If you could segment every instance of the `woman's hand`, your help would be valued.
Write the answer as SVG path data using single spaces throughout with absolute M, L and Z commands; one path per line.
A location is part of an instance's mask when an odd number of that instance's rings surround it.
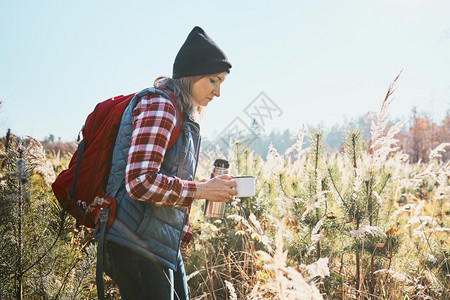
M 228 202 L 236 193 L 236 182 L 231 176 L 227 175 L 221 175 L 208 180 L 204 179 L 196 183 L 197 187 L 197 191 L 195 197 L 197 199 L 207 199 L 214 202 Z

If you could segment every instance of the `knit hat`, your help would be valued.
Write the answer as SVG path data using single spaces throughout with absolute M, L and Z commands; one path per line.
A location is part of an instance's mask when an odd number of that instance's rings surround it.
M 204 31 L 201 27 L 196 26 L 190 33 L 176 56 L 173 66 L 173 74 L 172 78 L 176 79 L 181 77 L 220 73 L 225 71 L 229 72 L 229 69 L 232 67 L 225 54 Z

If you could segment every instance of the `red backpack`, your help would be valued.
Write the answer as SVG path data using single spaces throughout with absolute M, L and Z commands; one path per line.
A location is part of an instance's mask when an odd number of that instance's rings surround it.
M 77 219 L 77 223 L 92 228 L 101 226 L 96 223 L 101 209 L 109 209 L 107 227 L 111 226 L 114 219 L 116 207 L 115 199 L 109 196 L 105 196 L 105 190 L 109 175 L 113 151 L 123 112 L 136 93 L 125 96 L 114 97 L 97 104 L 94 110 L 87 118 L 82 130 L 83 138 L 72 157 L 67 170 L 62 171 L 52 185 L 52 189 L 62 208 Z M 175 143 L 180 133 L 181 116 L 177 120 L 177 124 L 169 142 L 169 148 Z M 159 94 L 170 99 L 176 108 L 175 100 L 162 89 L 148 89 L 152 93 Z

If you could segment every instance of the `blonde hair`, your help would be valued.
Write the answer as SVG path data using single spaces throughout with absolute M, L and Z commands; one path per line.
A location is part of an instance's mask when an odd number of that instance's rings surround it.
M 186 113 L 193 115 L 194 119 L 198 120 L 200 118 L 202 111 L 202 106 L 196 106 L 195 103 L 190 94 L 193 83 L 205 76 L 206 75 L 198 75 L 196 76 L 191 76 L 183 77 L 175 79 L 168 77 L 161 76 L 156 79 L 154 83 L 154 87 L 166 87 L 172 90 L 174 94 L 175 101 L 179 110 L 181 114 Z

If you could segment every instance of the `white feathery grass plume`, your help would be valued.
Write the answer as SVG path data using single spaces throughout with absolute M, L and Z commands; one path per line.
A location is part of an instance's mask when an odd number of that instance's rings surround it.
M 444 169 L 448 171 L 446 172 L 450 172 L 450 160 L 448 161 L 447 162 L 443 168 Z
M 237 215 L 228 215 L 227 218 L 228 219 L 234 220 L 241 223 L 245 225 L 248 229 L 253 230 L 253 228 L 250 224 L 244 217 Z
M 386 162 L 389 163 L 387 162 L 391 161 L 397 166 L 402 163 L 405 164 L 407 164 L 409 161 L 409 155 L 403 152 L 396 152 L 392 154 L 391 153 L 390 160 Z
M 389 274 L 391 278 L 395 279 L 395 280 L 409 284 L 413 283 L 411 279 L 406 275 L 392 270 L 386 269 L 381 269 L 376 271 L 375 270 L 374 274 Z
M 273 257 L 262 251 L 258 251 L 260 259 L 267 263 L 263 266 L 269 270 L 273 270 L 275 274 L 275 278 L 268 284 L 268 288 L 278 292 L 280 299 L 307 299 L 318 300 L 323 298 L 318 289 L 313 282 L 308 283 L 304 278 L 302 274 L 291 267 L 286 267 L 287 251 L 283 251 L 283 242 L 282 237 L 284 228 L 283 230 L 282 225 L 278 230 L 276 237 L 276 249 Z
M 427 239 L 427 238 L 424 231 L 416 229 L 416 231 L 415 229 L 412 236 L 415 238 L 417 238 L 421 240 L 421 242 L 426 243 Z
M 275 197 L 274 200 L 274 204 L 276 208 L 276 213 L 279 217 L 283 218 L 284 214 L 287 213 L 288 209 L 287 208 L 291 207 L 292 203 L 292 199 L 288 197 L 285 196 L 287 195 L 280 195 L 280 197 Z
M 311 264 L 306 266 L 302 265 L 302 267 L 306 269 L 310 275 L 310 276 L 311 277 L 306 280 L 309 281 L 316 277 L 325 278 L 326 276 L 330 276 L 329 266 L 328 268 L 329 258 L 327 257 L 325 258 L 320 258 L 315 262 Z
M 302 213 L 301 220 L 304 220 L 308 214 L 309 213 L 316 208 L 320 208 L 323 203 L 324 203 L 325 199 L 324 195 L 330 191 L 320 191 L 320 189 L 318 189 L 319 191 L 312 197 L 311 197 L 306 201 L 297 197 L 296 200 L 305 203 L 305 211 Z
M 414 211 L 414 215 L 415 217 L 419 216 L 422 212 L 423 207 L 424 207 L 425 202 L 426 201 L 422 200 L 415 206 Z
M 379 192 L 373 191 L 374 196 L 375 196 L 378 201 L 378 203 L 381 207 L 383 205 L 383 201 L 382 197 L 377 193 Z
M 247 300 L 250 300 L 263 299 L 259 292 L 260 283 L 258 281 L 253 288 L 252 288 L 251 294 L 247 296 Z
M 419 186 L 422 181 L 420 179 L 413 177 L 415 178 L 403 178 L 399 180 L 399 189 L 408 189 L 410 188 L 415 189 Z M 410 193 L 405 193 L 402 195 L 411 197 L 413 195 Z
M 431 284 L 433 289 L 440 292 L 444 291 L 445 287 L 443 286 L 442 285 L 440 281 L 433 272 L 428 269 L 425 269 L 424 272 L 425 276 L 427 279 Z
M 429 165 L 428 163 L 426 170 L 418 174 L 413 177 L 414 180 L 419 180 L 419 183 L 421 179 L 424 179 L 430 177 L 434 179 L 436 179 L 436 176 L 434 172 L 433 173 L 434 163 L 430 163 Z
M 389 121 L 390 120 L 386 118 L 387 108 L 386 102 L 383 102 L 379 115 L 377 119 L 372 120 L 371 127 L 371 139 L 372 145 L 380 138 L 386 127 Z M 391 102 L 390 100 L 389 103 Z
M 446 147 L 450 147 L 450 143 L 448 142 L 444 143 L 442 143 L 435 148 L 431 150 L 429 156 L 429 160 L 431 161 L 436 158 L 442 157 L 441 151 L 442 152 L 446 152 Z
M 439 186 L 444 187 L 448 187 L 448 183 L 447 178 L 450 177 L 450 167 L 448 166 L 446 166 L 442 168 L 437 177 L 437 181 L 439 185 Z
M 450 171 L 449 164 L 447 164 L 447 165 L 442 168 L 441 168 L 440 172 L 438 172 L 436 180 L 437 180 L 438 186 L 435 192 L 436 198 L 436 199 L 440 200 L 445 198 L 445 197 L 449 198 L 450 192 L 450 187 L 448 183 L 448 179 L 450 176 Z M 450 201 L 446 201 L 447 204 Z
M 283 269 L 285 268 L 287 259 L 288 252 L 287 250 L 283 251 L 282 231 L 279 229 L 276 236 L 276 246 L 275 253 L 273 257 L 273 262 L 275 269 L 275 271 L 277 282 L 281 296 L 281 298 L 284 298 L 284 286 L 285 286 L 289 285 L 286 279 L 283 275 Z
M 235 289 L 232 283 L 226 280 L 224 280 L 225 284 L 228 289 L 229 293 L 229 300 L 237 300 L 237 297 Z
M 318 234 L 321 228 L 321 227 L 323 224 L 325 217 L 324 217 L 320 219 L 316 224 L 312 231 L 313 236 L 314 234 Z
M 313 229 L 311 233 L 311 237 L 310 244 L 308 248 L 307 255 L 310 255 L 311 251 L 313 251 L 315 248 L 316 243 L 322 240 L 324 236 L 323 233 L 319 232 L 324 221 L 325 217 L 322 217 L 317 223 Z
M 434 226 L 436 225 L 436 223 L 433 218 L 434 217 L 428 216 L 415 216 L 411 218 L 407 221 L 406 228 L 416 224 L 419 224 L 418 228 L 419 230 L 423 228 L 427 225 Z
M 395 90 L 395 85 L 398 80 L 401 73 L 401 71 L 391 84 L 383 101 L 377 118 L 372 121 L 371 128 L 371 134 L 370 147 L 372 150 L 372 156 L 371 167 L 376 168 L 381 167 L 390 153 L 395 151 L 399 148 L 395 146 L 398 141 L 395 136 L 401 129 L 405 122 L 406 121 L 401 121 L 392 126 L 384 136 L 383 134 L 389 122 L 387 114 L 387 109 L 392 101 L 391 97 Z
M 383 101 L 379 112 L 377 118 L 374 119 L 371 124 L 371 140 L 372 144 L 381 136 L 385 129 L 389 121 L 387 117 L 387 109 L 392 101 L 391 97 L 395 90 L 395 85 L 398 80 L 401 73 L 401 71 L 390 85 Z
M 373 160 L 372 164 L 374 167 L 378 167 L 382 166 L 385 162 L 389 154 L 399 149 L 396 145 L 398 141 L 395 137 L 396 134 L 398 134 L 405 123 L 405 121 L 398 122 L 390 128 L 385 136 L 380 137 L 371 144 L 371 148 L 373 149 Z
M 405 205 L 404 205 L 399 208 L 393 212 L 392 217 L 395 218 L 401 213 L 404 212 L 410 212 L 412 207 L 416 207 L 415 206 L 414 204 L 407 204 Z
M 294 157 L 297 161 L 300 157 L 305 151 L 303 148 L 303 144 L 305 135 L 305 127 L 303 124 L 302 127 L 300 131 L 294 136 L 295 140 L 295 143 L 285 151 L 285 156 L 289 156 L 293 152 L 295 156 Z
M 272 253 L 273 251 L 272 247 L 270 245 L 270 240 L 264 233 L 259 223 L 253 213 L 251 213 L 249 217 L 249 218 L 255 226 L 255 227 L 250 224 L 245 218 L 238 215 L 231 215 L 227 216 L 227 220 L 228 219 L 234 220 L 241 223 L 247 227 L 247 228 L 244 232 L 240 231 L 237 231 L 236 234 L 243 234 L 246 232 L 250 234 L 251 238 L 261 242 L 263 245 L 267 247 L 268 251 Z
M 273 146 L 274 145 L 270 144 L 267 156 L 266 163 L 264 166 L 265 171 L 264 173 L 267 179 L 275 175 L 281 173 L 284 169 L 284 163 L 283 158 L 277 151 Z
M 439 232 L 450 232 L 450 228 L 440 227 L 432 227 L 434 228 L 423 229 L 422 231 L 422 228 L 416 228 L 413 233 L 413 237 L 419 238 L 425 242 L 426 242 L 427 238 L 426 234 L 428 233 L 429 234 Z
M 269 251 L 273 251 L 269 243 L 269 239 L 265 234 L 264 236 L 264 231 L 262 230 L 260 222 L 257 220 L 255 215 L 251 212 L 249 216 L 249 219 L 254 226 L 252 229 L 253 233 L 252 234 L 252 238 L 254 238 L 259 241 L 268 248 Z
M 427 253 L 426 256 L 427 260 L 432 263 L 436 263 L 437 261 L 436 257 L 431 254 Z
M 277 228 L 281 226 L 281 222 L 276 218 L 270 214 L 265 214 L 265 216 L 264 216 L 266 220 L 270 221 L 273 225 L 277 227 Z
M 25 150 L 25 158 L 29 165 L 33 166 L 34 172 L 40 174 L 46 184 L 50 184 L 56 179 L 56 175 L 52 166 L 50 162 L 47 158 L 44 148 L 40 142 L 32 137 L 28 135 L 28 144 Z
M 376 236 L 386 236 L 386 235 L 380 227 L 375 226 L 363 225 L 364 226 L 360 226 L 358 229 L 350 231 L 350 236 L 354 238 L 362 239 L 363 238 L 367 235 Z
M 413 216 L 415 217 L 419 217 L 419 216 L 422 212 L 425 202 L 424 199 L 417 204 L 411 204 L 413 203 L 406 204 L 402 206 L 395 211 L 392 216 L 395 218 L 396 217 L 401 213 L 404 212 L 413 212 Z M 412 218 L 414 219 L 409 219 L 408 223 L 410 224 L 406 226 L 410 226 L 412 224 L 420 223 L 420 220 L 417 218 Z M 423 220 L 426 221 L 427 217 Z
M 450 232 L 450 228 L 442 227 L 433 227 L 435 228 L 426 229 L 425 232 Z
M 262 230 L 260 222 L 257 220 L 255 215 L 251 212 L 249 216 L 249 219 L 255 227 L 258 233 L 262 234 L 263 232 L 263 230 Z

